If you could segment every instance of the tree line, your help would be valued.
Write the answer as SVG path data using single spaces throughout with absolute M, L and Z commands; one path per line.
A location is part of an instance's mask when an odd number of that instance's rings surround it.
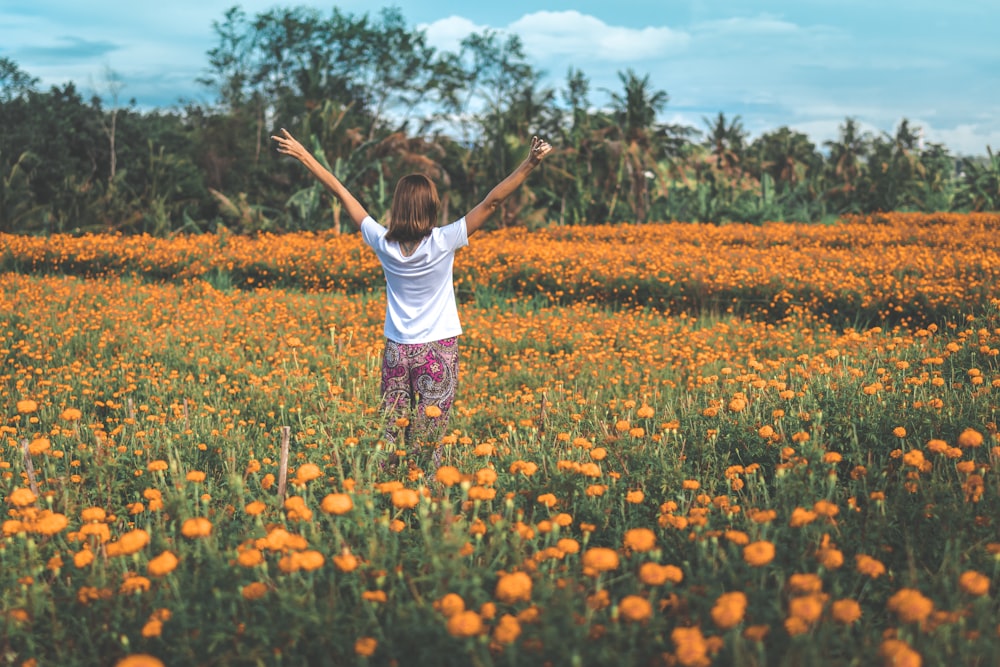
M 229 229 L 242 233 L 340 229 L 338 204 L 307 173 L 275 154 L 267 137 L 285 126 L 333 170 L 374 214 L 387 210 L 397 176 L 413 171 L 425 172 L 439 184 L 447 219 L 470 208 L 525 155 L 532 133 L 544 136 L 559 149 L 494 219 L 495 226 L 667 221 L 819 221 L 844 214 L 883 211 L 979 211 L 1000 209 L 1000 154 L 973 158 L 953 156 L 944 145 L 921 142 L 919 129 L 903 118 L 893 133 L 864 133 L 855 119 L 846 118 L 836 139 L 818 147 L 804 134 L 785 126 L 751 139 L 739 117 L 705 117 L 701 128 L 659 122 L 670 96 L 633 69 L 618 72 L 620 89 L 595 93 L 585 72 L 571 67 L 561 88 L 544 86 L 542 73 L 528 62 L 520 38 L 489 30 L 466 37 L 457 52 L 438 51 L 393 8 L 362 15 L 302 7 L 275 8 L 252 16 L 234 6 L 213 24 L 216 39 L 200 82 L 214 98 L 211 103 L 181 102 L 175 108 L 144 111 L 120 99 L 124 87 L 112 71 L 107 73 L 102 96 L 85 97 L 72 82 L 41 91 L 37 80 L 8 57 L 0 63 L 0 233 L 116 232 L 161 235 Z

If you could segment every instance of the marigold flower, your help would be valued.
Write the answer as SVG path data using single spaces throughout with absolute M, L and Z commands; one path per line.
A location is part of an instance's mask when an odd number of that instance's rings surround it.
M 618 568 L 619 564 L 619 559 L 618 555 L 614 550 L 604 547 L 592 547 L 585 552 L 582 558 L 583 567 L 596 573 L 614 570 Z
M 788 611 L 790 616 L 798 618 L 811 625 L 818 621 L 822 614 L 823 608 L 827 598 L 826 594 L 815 593 L 811 594 L 793 597 L 788 601 Z
M 856 600 L 850 599 L 841 599 L 832 603 L 831 608 L 831 615 L 836 622 L 845 625 L 849 625 L 857 621 L 862 615 L 862 611 L 860 605 Z
M 13 490 L 9 495 L 7 499 L 13 506 L 21 508 L 26 507 L 35 503 L 37 499 L 37 497 L 30 489 L 21 487 Z
M 619 603 L 618 608 L 620 616 L 627 621 L 634 622 L 641 622 L 651 618 L 653 611 L 652 605 L 647 598 L 636 595 L 626 595 Z
M 94 561 L 94 554 L 87 548 L 73 554 L 73 560 L 75 568 L 82 569 Z
M 311 463 L 305 463 L 296 470 L 296 484 L 304 484 L 322 476 L 322 472 L 318 465 Z
M 934 606 L 932 601 L 917 590 L 908 588 L 903 588 L 890 597 L 887 604 L 888 609 L 896 614 L 903 623 L 923 622 L 933 611 Z
M 450 618 L 456 614 L 465 611 L 465 603 L 463 598 L 459 595 L 455 593 L 447 593 L 439 600 L 434 605 L 437 610 L 446 618 Z
M 722 630 L 727 630 L 737 625 L 743 621 L 748 602 L 745 594 L 740 591 L 734 591 L 720 595 L 712 609 L 711 614 L 713 621 L 718 628 Z
M 147 465 L 147 470 L 151 472 L 165 471 L 168 469 L 168 465 L 166 461 L 162 460 L 154 460 Z
M 858 572 L 871 578 L 877 578 L 885 573 L 885 567 L 882 562 L 866 554 L 858 554 L 856 557 L 856 568 Z
M 29 399 L 21 399 L 16 402 L 16 411 L 20 414 L 29 414 L 37 411 L 39 406 L 36 401 Z
M 133 654 L 123 658 L 115 663 L 115 667 L 164 667 L 164 663 L 154 656 L 147 654 Z
M 467 610 L 458 613 L 449 618 L 447 624 L 447 630 L 450 635 L 457 637 L 473 637 L 483 633 L 483 624 L 482 619 L 476 611 Z
M 428 405 L 424 410 L 425 416 L 429 418 L 436 419 L 442 415 L 442 411 L 438 406 L 434 405 Z
M 56 513 L 49 510 L 44 510 L 41 514 L 30 527 L 32 532 L 38 534 L 51 536 L 60 532 L 67 527 L 68 523 L 67 517 L 60 513 Z
M 788 588 L 791 593 L 796 595 L 811 594 L 822 592 L 822 580 L 818 575 L 811 573 L 795 573 L 789 576 L 787 583 Z
M 120 589 L 120 593 L 125 594 L 130 594 L 136 592 L 141 592 L 148 591 L 151 585 L 151 583 L 148 578 L 141 576 L 134 575 L 126 577 Z
M 355 654 L 361 657 L 371 657 L 376 651 L 378 643 L 375 638 L 366 636 L 357 639 L 354 646 Z
M 504 614 L 499 620 L 494 628 L 493 635 L 493 640 L 500 644 L 513 644 L 521 634 L 521 625 L 517 618 L 510 614 Z
M 206 475 L 203 471 L 194 470 L 187 472 L 185 477 L 187 481 L 195 483 L 200 483 L 204 482 L 206 478 Z
M 758 624 L 745 627 L 743 633 L 743 637 L 750 641 L 761 642 L 765 639 L 770 630 L 770 626 Z
M 51 446 L 51 442 L 48 438 L 42 437 L 34 439 L 30 442 L 28 450 L 30 455 L 36 456 L 49 450 Z
M 983 444 L 984 440 L 983 435 L 974 429 L 970 428 L 966 428 L 958 437 L 958 446 L 962 448 L 978 448 Z
M 990 584 L 990 578 L 976 571 L 969 570 L 961 574 L 959 578 L 959 586 L 966 594 L 977 597 L 984 596 L 989 592 Z
M 627 530 L 624 536 L 624 546 L 627 548 L 637 552 L 646 552 L 652 550 L 656 544 L 656 537 L 654 532 L 648 528 L 640 527 Z
M 678 663 L 685 667 L 703 667 L 709 664 L 708 653 L 708 646 L 699 627 L 675 627 L 671 633 L 671 638 L 676 648 L 675 654 Z
M 345 493 L 329 493 L 321 502 L 321 510 L 327 514 L 338 515 L 343 515 L 351 511 L 354 506 L 353 501 L 350 495 Z
M 248 515 L 252 516 L 256 516 L 264 512 L 267 506 L 264 502 L 260 501 L 253 501 L 245 505 L 244 510 Z
M 789 521 L 789 526 L 796 528 L 804 526 L 815 521 L 817 516 L 816 512 L 800 507 L 796 507 L 793 511 Z
M 129 555 L 137 553 L 143 549 L 150 542 L 150 536 L 144 529 L 135 529 L 121 536 L 116 542 L 108 544 L 107 549 L 108 556 Z
M 255 581 L 245 585 L 241 590 L 241 594 L 244 599 L 251 600 L 256 600 L 261 598 L 268 593 L 268 587 L 262 582 Z
M 173 571 L 177 566 L 179 561 L 177 557 L 170 551 L 164 551 L 158 556 L 150 560 L 147 565 L 147 569 L 150 575 L 157 577 L 161 577 L 166 575 Z
M 650 586 L 658 586 L 668 582 L 678 584 L 683 581 L 683 572 L 679 567 L 672 565 L 661 565 L 656 563 L 648 562 L 640 566 L 638 575 L 641 582 Z
M 435 480 L 447 487 L 450 487 L 461 482 L 461 474 L 459 470 L 453 466 L 446 466 L 448 465 L 439 467 L 435 474 Z
M 212 531 L 212 525 L 211 521 L 203 517 L 193 517 L 184 521 L 181 528 L 182 535 L 190 539 L 203 538 L 210 536 Z
M 340 554 L 333 556 L 334 565 L 342 572 L 350 572 L 357 568 L 359 562 L 356 556 L 352 554 L 349 548 L 345 546 Z
M 764 566 L 773 560 L 775 555 L 775 548 L 772 542 L 765 541 L 756 541 L 744 547 L 743 554 L 744 560 L 750 565 L 756 567 Z
M 578 541 L 572 538 L 560 538 L 557 542 L 556 547 L 565 554 L 574 554 L 578 553 L 580 549 L 580 545 Z
M 922 663 L 922 657 L 903 640 L 889 638 L 883 641 L 879 649 L 879 654 L 883 659 L 886 667 L 921 667 Z
M 528 602 L 531 598 L 533 582 L 530 576 L 524 572 L 514 572 L 503 575 L 499 578 L 496 585 L 494 596 L 500 601 L 508 604 L 512 604 L 521 601 Z
M 384 590 L 367 590 L 362 593 L 362 599 L 373 602 L 380 603 L 385 603 L 387 600 L 387 596 Z
M 645 493 L 641 490 L 633 490 L 627 492 L 626 497 L 626 502 L 633 504 L 641 504 L 645 498 Z
M 264 561 L 263 553 L 258 548 L 251 548 L 240 551 L 237 557 L 237 562 L 241 567 L 248 568 L 253 568 L 263 563 Z
M 405 488 L 392 491 L 391 500 L 393 506 L 400 509 L 410 509 L 415 507 L 419 502 L 419 495 L 416 490 Z

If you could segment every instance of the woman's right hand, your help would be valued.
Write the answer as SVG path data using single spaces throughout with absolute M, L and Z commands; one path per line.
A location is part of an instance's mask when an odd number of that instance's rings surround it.
M 277 149 L 279 153 L 292 156 L 301 161 L 305 158 L 308 153 L 301 143 L 297 140 L 285 129 L 281 128 L 280 135 L 272 135 L 271 139 L 277 143 Z

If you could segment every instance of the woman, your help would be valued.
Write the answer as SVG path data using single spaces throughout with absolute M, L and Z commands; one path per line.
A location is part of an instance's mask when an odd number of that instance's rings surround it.
M 458 337 L 462 332 L 455 298 L 452 274 L 455 250 L 468 245 L 468 238 L 479 230 L 501 203 L 517 189 L 553 147 L 533 136 L 528 157 L 463 218 L 442 227 L 437 227 L 440 203 L 434 182 L 422 174 L 410 174 L 400 179 L 394 193 L 388 229 L 377 223 L 346 187 L 285 129 L 273 138 L 279 152 L 296 158 L 341 201 L 343 208 L 381 262 L 386 282 L 387 303 L 384 333 L 386 340 L 381 383 L 383 407 L 388 421 L 385 438 L 391 444 L 396 444 L 394 427 L 400 417 L 410 420 L 404 436 L 414 453 L 433 433 L 435 443 L 446 428 L 458 381 Z M 435 467 L 441 462 L 441 449 L 439 443 L 434 452 Z

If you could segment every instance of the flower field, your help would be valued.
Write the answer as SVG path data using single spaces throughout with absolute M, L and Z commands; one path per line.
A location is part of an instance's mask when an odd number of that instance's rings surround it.
M 384 304 L 379 266 L 355 236 L 0 238 L 1 494 L 5 510 L 0 542 L 0 664 L 21 665 L 451 665 L 995 665 L 1000 649 L 1000 450 L 996 424 L 1000 399 L 1000 215 L 889 215 L 831 225 L 710 226 L 675 224 L 498 232 L 475 237 L 455 266 L 463 325 L 461 382 L 438 469 L 422 454 L 388 466 L 377 394 Z

